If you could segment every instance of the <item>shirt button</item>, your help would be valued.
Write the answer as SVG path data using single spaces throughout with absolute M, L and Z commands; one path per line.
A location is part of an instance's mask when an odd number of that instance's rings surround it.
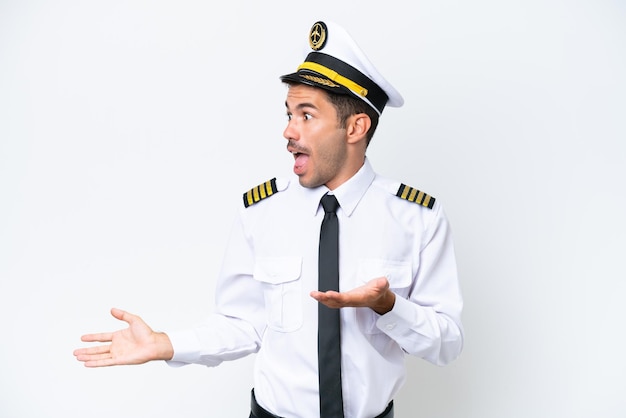
M 394 329 L 396 326 L 396 324 L 387 324 L 385 328 L 390 331 Z

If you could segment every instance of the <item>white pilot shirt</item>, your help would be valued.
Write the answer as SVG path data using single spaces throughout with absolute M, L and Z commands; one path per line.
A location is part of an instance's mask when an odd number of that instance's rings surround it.
M 392 311 L 381 316 L 368 308 L 341 308 L 342 381 L 345 418 L 371 418 L 381 413 L 397 393 L 405 379 L 404 354 L 408 353 L 438 365 L 447 364 L 461 354 L 463 335 L 461 322 L 462 300 L 457 274 L 453 243 L 448 222 L 439 201 L 430 209 L 395 196 L 400 183 L 377 176 L 366 158 L 364 165 L 354 177 L 333 191 L 340 205 L 337 211 L 339 226 L 340 291 L 348 291 L 378 277 L 385 276 L 397 297 Z M 202 325 L 194 329 L 167 333 L 175 349 L 170 365 L 196 363 L 212 366 L 256 352 L 254 383 L 256 399 L 261 406 L 280 417 L 319 418 L 317 343 L 318 302 L 308 294 L 317 289 L 318 247 L 320 228 L 324 213 L 319 200 L 329 190 L 325 187 L 303 188 L 295 177 L 289 180 L 277 180 L 278 192 L 242 210 L 235 223 L 227 248 L 216 290 L 216 312 Z

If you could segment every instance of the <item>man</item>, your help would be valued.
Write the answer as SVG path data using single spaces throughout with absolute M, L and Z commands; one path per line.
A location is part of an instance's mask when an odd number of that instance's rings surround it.
M 289 122 L 284 132 L 288 150 L 294 157 L 293 171 L 298 178 L 269 180 L 245 193 L 242 207 L 231 234 L 216 291 L 216 311 L 203 327 L 177 332 L 155 333 L 138 316 L 113 308 L 113 316 L 129 324 L 129 328 L 112 333 L 83 335 L 83 341 L 111 343 L 103 346 L 78 349 L 74 355 L 88 367 L 143 363 L 154 360 L 165 360 L 172 365 L 196 363 L 213 366 L 257 352 L 251 417 L 393 417 L 393 398 L 405 380 L 404 354 L 408 353 L 438 365 L 448 364 L 461 353 L 463 337 L 460 319 L 462 305 L 450 228 L 439 201 L 418 190 L 375 174 L 365 154 L 385 105 L 399 107 L 404 103 L 400 94 L 382 77 L 344 29 L 331 22 L 316 22 L 309 33 L 310 52 L 296 72 L 280 77 L 289 87 L 285 104 Z

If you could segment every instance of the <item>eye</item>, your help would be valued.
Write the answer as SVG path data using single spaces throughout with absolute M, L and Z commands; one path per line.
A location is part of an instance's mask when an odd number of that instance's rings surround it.
M 292 119 L 292 115 L 291 113 L 287 113 L 286 115 L 287 121 L 291 121 Z
M 304 120 L 308 120 L 312 119 L 312 115 L 311 115 L 307 113 L 305 113 L 303 117 Z

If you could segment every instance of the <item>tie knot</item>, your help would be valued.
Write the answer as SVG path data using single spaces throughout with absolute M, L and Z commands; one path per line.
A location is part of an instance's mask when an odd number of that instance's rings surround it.
M 337 209 L 339 206 L 338 202 L 335 196 L 326 194 L 321 199 L 321 203 L 324 209 L 325 213 L 335 213 Z

